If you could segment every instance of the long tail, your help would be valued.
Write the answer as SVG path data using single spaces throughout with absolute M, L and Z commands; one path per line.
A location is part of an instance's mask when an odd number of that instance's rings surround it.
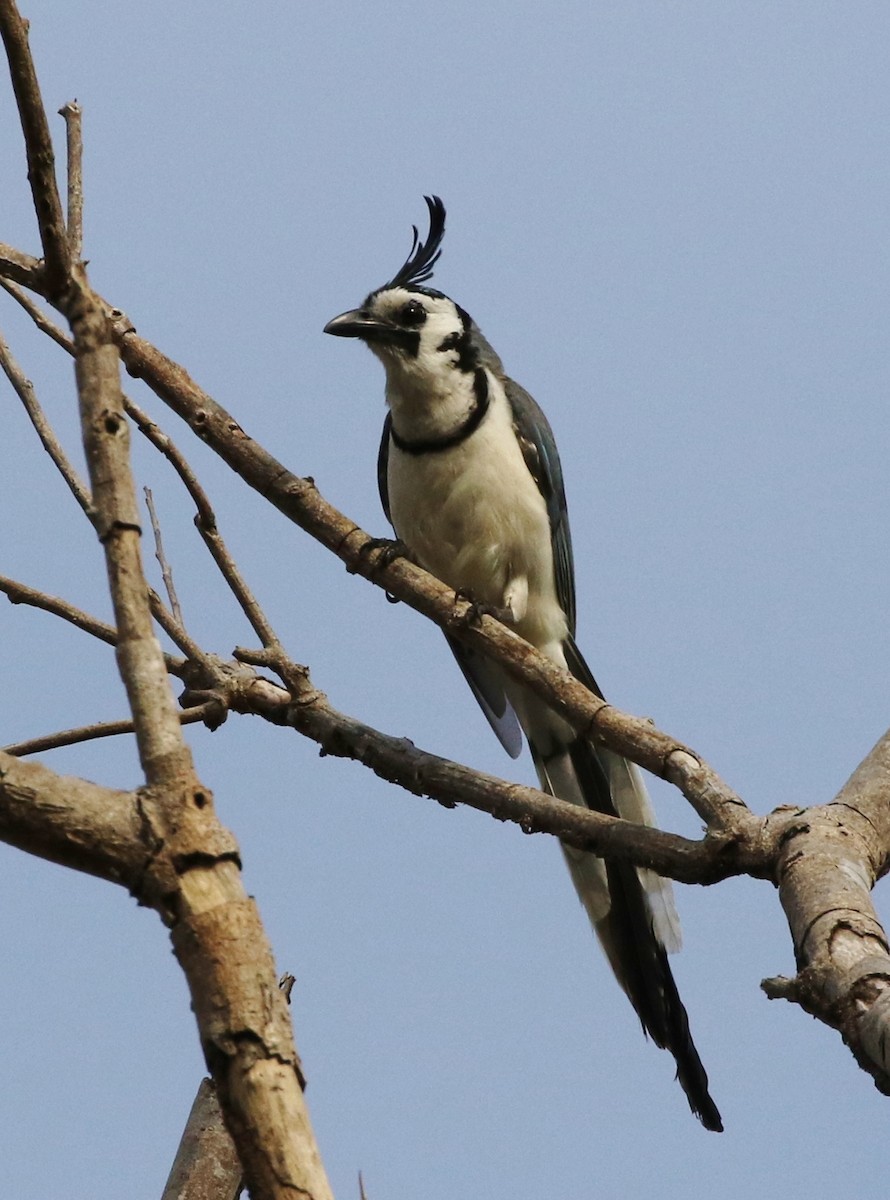
M 669 965 L 667 951 L 679 945 L 679 929 L 667 881 L 620 861 L 605 861 L 592 854 L 562 846 L 571 876 L 617 979 L 633 1005 L 645 1031 L 657 1045 L 670 1051 L 677 1063 L 677 1076 L 694 1114 L 710 1131 L 723 1131 L 721 1116 L 709 1093 L 707 1075 L 690 1034 L 688 1018 Z M 566 725 L 554 721 L 553 714 L 533 704 L 524 706 L 521 716 L 542 788 L 557 797 L 606 814 L 654 824 L 648 798 L 639 771 L 620 756 L 573 735 L 565 739 Z M 599 694 L 595 681 L 572 641 L 565 646 L 565 660 L 575 677 Z

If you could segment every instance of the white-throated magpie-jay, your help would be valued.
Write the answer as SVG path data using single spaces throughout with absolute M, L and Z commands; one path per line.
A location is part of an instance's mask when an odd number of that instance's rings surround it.
M 575 643 L 575 595 L 572 550 L 560 462 L 550 425 L 534 399 L 505 374 L 501 361 L 466 311 L 440 292 L 425 286 L 441 253 L 446 213 L 440 198 L 428 196 L 430 234 L 422 241 L 415 227 L 411 253 L 391 281 L 369 294 L 360 307 L 335 317 L 324 332 L 363 340 L 385 366 L 388 409 L 378 458 L 378 480 L 383 509 L 412 558 L 446 584 L 496 612 L 523 637 L 598 695 L 602 694 Z M 563 846 L 571 877 L 617 978 L 654 1043 L 672 1052 L 689 1105 L 708 1130 L 722 1131 L 721 1117 L 709 1094 L 707 1076 L 693 1042 L 666 954 L 679 946 L 679 928 L 669 883 L 651 872 Z M 520 752 L 524 730 L 542 789 L 558 798 L 639 823 L 655 823 L 639 769 L 617 754 L 582 737 L 535 696 L 483 656 L 449 638 L 450 645 L 482 709 L 506 750 L 515 758 Z

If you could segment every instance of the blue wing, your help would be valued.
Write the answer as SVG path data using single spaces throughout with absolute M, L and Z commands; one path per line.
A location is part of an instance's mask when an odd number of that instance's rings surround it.
M 526 464 L 546 503 L 550 524 L 556 588 L 559 601 L 566 615 L 570 635 L 574 636 L 576 617 L 575 587 L 573 557 L 562 471 L 554 436 L 544 413 L 530 394 L 512 380 L 504 376 L 503 383 L 512 412 L 514 426 Z

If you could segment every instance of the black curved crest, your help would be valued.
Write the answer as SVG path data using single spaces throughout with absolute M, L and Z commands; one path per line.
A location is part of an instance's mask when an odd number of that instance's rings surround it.
M 437 196 L 424 196 L 429 212 L 429 233 L 425 241 L 420 241 L 418 226 L 413 226 L 413 243 L 408 257 L 397 273 L 384 287 L 409 287 L 415 284 L 420 284 L 432 277 L 434 267 L 441 254 L 441 243 L 444 236 L 446 211 L 442 200 Z

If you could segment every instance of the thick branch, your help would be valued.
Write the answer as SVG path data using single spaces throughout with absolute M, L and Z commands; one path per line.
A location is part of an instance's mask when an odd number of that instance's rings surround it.
M 140 757 L 149 785 L 144 809 L 179 874 L 175 900 L 163 883 L 153 901 L 173 926 L 174 943 L 189 981 L 207 1056 L 212 1065 L 252 1191 L 257 1198 L 291 1195 L 330 1195 L 303 1109 L 287 1015 L 274 981 L 274 967 L 253 904 L 243 894 L 233 844 L 216 822 L 206 793 L 199 785 L 181 735 L 160 649 L 154 636 L 139 549 L 139 524 L 129 466 L 117 361 L 104 312 L 70 253 L 79 241 L 79 204 L 75 202 L 70 231 L 66 226 L 56 183 L 53 148 L 27 39 L 27 27 L 12 0 L 0 0 L 0 23 L 25 140 L 31 186 L 45 260 L 41 283 L 46 295 L 66 314 L 74 335 L 78 392 L 98 530 L 104 545 L 118 637 L 117 657 L 132 708 Z M 29 284 L 21 256 L 2 252 L 3 264 L 14 281 Z M 250 985 L 237 973 L 250 963 Z M 72 161 L 72 176 L 79 171 L 79 146 Z M 220 938 L 228 939 L 225 956 L 216 949 Z M 273 979 L 271 1000 L 265 982 Z
M 890 844 L 890 737 L 887 733 L 866 758 L 831 804 L 819 809 L 800 810 L 782 838 L 777 874 L 780 897 L 793 938 L 799 975 L 792 981 L 764 981 L 768 994 L 793 1000 L 841 1032 L 862 1067 L 873 1075 L 878 1089 L 890 1095 L 890 953 L 886 936 L 875 911 L 870 894 L 877 877 L 887 869 L 887 849 Z
M 302 1097 L 287 1009 L 275 983 L 274 961 L 254 902 L 244 894 L 235 843 L 216 820 L 208 793 L 199 783 L 181 733 L 159 645 L 155 637 L 140 552 L 140 528 L 128 451 L 129 440 L 118 373 L 118 360 L 102 308 L 78 274 L 74 274 L 68 311 L 77 350 L 76 370 L 84 436 L 99 535 L 103 541 L 118 633 L 117 657 L 133 713 L 140 756 L 149 786 L 144 798 L 145 811 L 179 876 L 175 896 L 155 895 L 154 902 L 170 924 L 174 948 L 188 981 L 206 1058 L 217 1085 L 227 1124 L 238 1149 L 251 1193 L 261 1200 L 306 1194 L 322 1200 L 330 1195 Z
M 77 778 L 60 776 L 38 764 L 26 763 L 0 750 L 0 839 L 29 853 L 134 889 L 150 857 L 151 848 L 145 841 L 145 829 L 134 794 L 106 788 Z
M 43 263 L 39 260 L 4 243 L 0 243 L 0 273 L 5 278 L 19 285 L 30 288 L 39 294 L 46 296 L 49 290 L 47 278 Z

